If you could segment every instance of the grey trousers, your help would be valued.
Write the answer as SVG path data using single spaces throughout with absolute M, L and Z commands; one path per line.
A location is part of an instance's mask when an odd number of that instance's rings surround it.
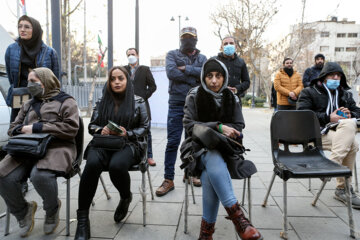
M 37 169 L 36 165 L 22 164 L 9 174 L 4 177 L 0 177 L 0 194 L 5 201 L 11 213 L 16 217 L 18 221 L 23 219 L 27 213 L 28 205 L 22 193 L 22 183 L 27 180 L 28 176 L 30 176 L 30 179 L 35 189 L 43 200 L 43 208 L 48 216 L 52 216 L 56 213 L 58 206 L 58 188 L 55 171 L 47 170 L 41 170 Z

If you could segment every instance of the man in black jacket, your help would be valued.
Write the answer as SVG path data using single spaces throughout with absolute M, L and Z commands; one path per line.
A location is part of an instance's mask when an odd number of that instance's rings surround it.
M 125 52 L 128 58 L 129 64 L 124 66 L 127 70 L 130 76 L 131 81 L 134 86 L 134 91 L 135 95 L 142 97 L 145 101 L 149 120 L 151 120 L 151 113 L 150 106 L 148 100 L 155 91 L 157 87 L 154 80 L 153 76 L 148 66 L 139 65 L 139 56 L 137 48 L 130 48 Z M 153 160 L 152 149 L 152 138 L 150 128 L 151 123 L 149 124 L 148 139 L 148 162 L 150 166 L 155 166 L 156 162 Z
M 216 58 L 225 64 L 227 68 L 229 76 L 228 81 L 229 79 L 228 88 L 239 97 L 239 99 L 245 95 L 245 91 L 250 87 L 250 81 L 248 71 L 246 66 L 245 61 L 236 54 L 237 44 L 236 46 L 235 38 L 231 36 L 227 36 L 222 40 L 221 51 Z
M 329 123 L 338 123 L 336 129 L 330 129 L 326 134 L 323 130 L 322 139 L 323 149 L 331 151 L 330 159 L 349 168 L 352 172 L 356 158 L 356 153 L 359 149 L 358 144 L 355 139 L 355 135 L 357 131 L 356 118 L 360 118 L 360 108 L 357 107 L 351 93 L 346 90 L 350 89 L 346 82 L 346 77 L 340 65 L 335 62 L 329 62 L 325 64 L 318 78 L 310 82 L 310 87 L 303 89 L 299 97 L 297 104 L 297 110 L 311 110 L 315 112 L 319 120 L 322 129 Z M 346 203 L 345 182 L 344 178 L 337 178 L 337 185 L 334 198 L 345 203 Z M 360 210 L 360 200 L 351 187 L 352 199 L 352 207 Z
M 319 53 L 314 57 L 315 59 L 315 65 L 306 69 L 303 75 L 303 80 L 302 78 L 304 88 L 310 86 L 311 81 L 317 78 L 318 78 L 319 75 L 324 65 L 325 60 L 325 56 L 323 54 Z

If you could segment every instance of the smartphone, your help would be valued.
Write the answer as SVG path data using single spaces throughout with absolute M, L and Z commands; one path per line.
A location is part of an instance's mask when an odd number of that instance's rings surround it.
M 339 110 L 336 112 L 336 114 L 345 118 L 348 118 L 346 114 L 343 112 Z
M 109 120 L 108 119 L 108 123 L 107 126 L 110 130 L 118 133 L 121 134 L 123 133 L 122 129 L 115 123 Z

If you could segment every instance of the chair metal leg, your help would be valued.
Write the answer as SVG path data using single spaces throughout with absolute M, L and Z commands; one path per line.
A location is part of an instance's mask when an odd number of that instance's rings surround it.
M 252 204 L 251 200 L 252 202 L 251 195 L 251 185 L 250 181 L 251 177 L 249 177 L 248 180 L 248 213 L 249 219 L 251 222 L 252 216 Z
M 283 182 L 283 230 L 284 231 L 280 232 L 280 237 L 284 239 L 288 239 L 288 235 L 287 230 L 288 232 L 287 219 L 287 183 L 284 179 Z
M 311 178 L 309 178 L 308 181 L 308 191 L 311 191 Z
M 188 218 L 188 206 L 189 202 L 188 197 L 188 184 L 189 178 L 185 178 L 185 193 L 184 208 L 185 208 L 184 211 L 184 233 L 187 234 Z
M 67 179 L 66 182 L 67 187 L 66 194 L 66 236 L 69 236 L 70 234 L 70 179 Z
M 104 181 L 101 175 L 100 176 L 100 180 L 104 190 L 104 192 L 108 200 L 111 198 L 111 197 L 108 192 Z
M 272 187 L 275 179 L 276 173 L 275 175 L 275 171 L 272 176 L 270 184 L 264 199 L 264 201 L 262 205 L 264 207 L 266 207 L 267 201 L 268 198 Z
M 82 176 L 81 171 L 79 171 L 78 174 L 81 179 Z M 95 204 L 94 200 L 92 200 L 92 206 L 96 205 Z
M 354 222 L 353 218 L 352 207 L 352 203 L 350 189 L 350 179 L 351 178 L 347 177 L 345 179 L 345 187 L 347 202 L 348 215 L 349 219 L 350 235 L 353 238 L 355 238 Z
M 194 192 L 194 188 L 192 178 L 190 175 L 188 181 L 190 181 L 192 196 L 193 200 L 193 204 L 196 204 Z
M 146 224 L 146 178 L 145 173 L 146 172 L 142 173 L 142 182 L 140 191 L 141 193 L 143 205 L 143 225 L 145 228 Z
M 7 206 L 6 212 L 5 227 L 4 237 L 5 235 L 6 237 L 9 233 L 10 221 L 10 210 Z
M 246 190 L 246 180 L 248 179 L 244 178 L 243 181 L 244 179 L 243 186 L 243 193 L 242 197 L 241 206 L 244 206 L 244 202 Z
M 323 182 L 320 187 L 320 188 L 315 197 L 315 198 L 312 203 L 312 206 L 315 206 L 317 202 L 317 201 L 319 198 L 327 182 L 328 180 L 329 182 L 329 178 L 325 178 L 323 181 Z
M 354 175 L 355 179 L 355 192 L 359 193 L 357 192 L 359 192 L 358 183 L 358 179 L 357 170 L 356 161 L 355 159 L 354 166 L 354 173 L 355 177 Z
M 147 172 L 149 184 L 151 195 L 152 200 L 154 200 L 154 196 L 152 184 L 151 179 L 150 172 L 148 168 L 147 167 Z

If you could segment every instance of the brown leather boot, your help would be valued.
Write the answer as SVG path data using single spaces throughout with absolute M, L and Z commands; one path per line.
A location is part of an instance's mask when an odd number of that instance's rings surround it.
M 214 225 L 215 227 L 215 223 L 207 223 L 202 217 L 200 233 L 198 240 L 213 240 L 212 236 L 215 230 Z
M 245 216 L 238 203 L 237 203 L 230 207 L 225 207 L 226 210 L 229 216 L 225 218 L 232 220 L 233 223 L 239 236 L 242 240 L 261 240 L 263 239 L 261 235 L 258 230 L 254 227 L 252 225 L 248 219 Z
M 174 184 L 172 180 L 166 179 L 165 179 L 161 185 L 156 191 L 156 195 L 159 197 L 166 195 L 167 193 L 173 190 L 174 190 Z

